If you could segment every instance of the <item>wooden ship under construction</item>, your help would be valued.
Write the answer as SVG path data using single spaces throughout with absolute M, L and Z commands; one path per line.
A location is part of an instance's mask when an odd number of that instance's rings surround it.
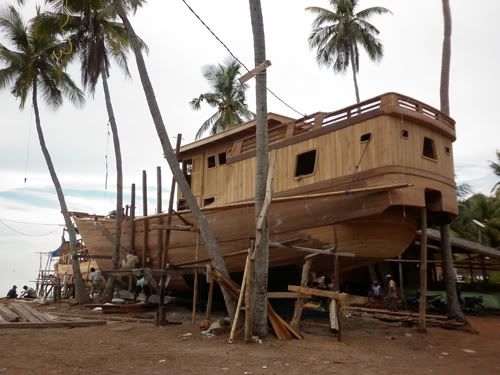
M 324 254 L 315 258 L 313 269 L 326 272 L 332 268 L 331 255 L 340 252 L 351 256 L 340 257 L 341 272 L 400 255 L 415 238 L 421 209 L 425 207 L 430 224 L 448 223 L 457 213 L 452 144 L 455 139 L 454 120 L 432 107 L 409 97 L 394 93 L 388 93 L 334 112 L 319 112 L 300 119 L 294 119 L 272 113 L 268 115 L 269 149 L 275 156 L 271 203 L 269 207 L 270 242 L 270 268 L 302 264 L 308 251 Z M 255 210 L 254 203 L 256 156 L 255 120 L 183 146 L 177 152 L 182 169 L 216 238 L 230 272 L 239 272 L 243 270 L 249 241 L 255 234 Z M 176 197 L 177 208 L 170 213 L 166 212 L 152 215 L 135 216 L 135 195 L 133 195 L 130 213 L 125 216 L 122 228 L 122 253 L 133 248 L 145 266 L 156 270 L 167 264 L 172 268 L 209 258 L 181 192 Z M 91 258 L 81 267 L 84 274 L 91 265 L 106 271 L 110 269 L 115 222 L 113 218 L 74 212 L 72 217 Z M 71 273 L 71 266 L 61 259 L 58 269 L 60 276 Z

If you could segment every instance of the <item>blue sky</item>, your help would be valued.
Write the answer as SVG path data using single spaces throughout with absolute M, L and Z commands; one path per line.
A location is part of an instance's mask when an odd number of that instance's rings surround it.
M 470 182 L 476 191 L 487 193 L 496 181 L 487 163 L 495 157 L 495 150 L 500 148 L 500 108 L 496 91 L 500 84 L 500 49 L 496 47 L 500 38 L 496 17 L 500 10 L 500 1 L 482 0 L 480 6 L 471 6 L 469 1 L 451 2 L 453 19 L 451 80 L 450 85 L 451 116 L 456 120 L 457 140 L 454 145 L 455 170 L 458 182 Z M 151 48 L 146 61 L 172 143 L 179 132 L 183 134 L 183 144 L 191 142 L 198 128 L 213 112 L 208 108 L 193 113 L 187 102 L 209 88 L 201 73 L 202 66 L 223 61 L 229 55 L 199 23 L 180 1 L 151 0 L 132 19 L 137 31 Z M 361 8 L 378 5 L 392 9 L 393 16 L 375 16 L 372 21 L 380 30 L 386 56 L 380 63 L 372 63 L 363 55 L 360 62 L 359 86 L 362 100 L 393 90 L 408 95 L 438 108 L 442 33 L 441 1 L 379 0 L 361 0 Z M 107 116 L 99 84 L 95 96 L 89 97 L 83 110 L 67 105 L 55 112 L 41 105 L 41 120 L 48 146 L 71 210 L 105 214 L 114 207 L 114 162 L 112 142 L 108 135 Z M 318 66 L 307 43 L 312 17 L 303 10 L 311 5 L 326 6 L 326 0 L 298 0 L 286 3 L 269 0 L 262 0 L 268 58 L 273 64 L 268 71 L 268 86 L 291 105 L 306 113 L 339 109 L 355 102 L 351 73 L 335 74 L 329 69 Z M 5 89 L 0 94 L 0 117 L 2 132 L 0 139 L 0 219 L 34 223 L 63 224 L 57 201 L 39 146 L 29 104 L 23 112 Z M 132 79 L 125 79 L 117 69 L 112 70 L 109 83 L 120 134 L 124 166 L 124 184 L 127 194 L 133 182 L 140 188 L 142 169 L 147 171 L 151 190 L 149 197 L 155 197 L 156 166 L 163 166 L 164 186 L 169 186 L 170 175 L 151 121 L 133 59 L 129 59 Z M 59 226 L 7 223 L 18 232 L 41 235 L 37 237 L 24 236 L 0 224 L 0 294 L 5 293 L 12 282 L 22 284 L 34 278 L 38 264 L 37 251 L 48 251 L 60 245 Z M 253 45 L 247 1 L 216 0 L 212 1 L 191 0 L 190 4 L 246 65 L 252 66 Z M 293 117 L 297 115 L 270 96 L 268 110 Z M 43 1 L 30 0 L 24 11 L 27 17 L 33 14 L 35 4 Z M 104 191 L 106 154 L 109 168 L 108 189 Z M 252 82 L 248 99 L 251 110 L 255 108 Z M 78 66 L 73 66 L 67 71 L 78 81 Z M 156 207 L 153 199 L 149 207 Z M 2 0 L 0 7 L 9 2 Z

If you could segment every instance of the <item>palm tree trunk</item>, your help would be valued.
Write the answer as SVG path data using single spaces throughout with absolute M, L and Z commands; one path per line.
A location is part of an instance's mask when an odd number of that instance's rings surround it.
M 268 150 L 267 98 L 266 83 L 266 71 L 256 75 L 256 179 L 255 208 L 256 222 L 262 208 L 266 192 L 266 183 L 269 165 Z M 267 313 L 267 298 L 269 255 L 269 229 L 266 217 L 262 229 L 261 240 L 256 250 L 255 261 L 255 294 L 253 312 L 254 331 L 258 336 L 263 337 L 268 334 Z M 254 54 L 255 66 L 257 66 L 266 60 L 265 48 L 265 37 L 261 5 L 260 0 L 249 0 L 254 43 Z
M 445 287 L 447 294 L 447 309 L 448 317 L 456 319 L 460 321 L 465 321 L 464 315 L 461 309 L 458 297 L 455 272 L 453 268 L 453 262 L 449 230 L 449 224 L 440 226 L 441 238 L 441 245 L 443 265 Z M 441 73 L 440 93 L 441 111 L 447 115 L 449 115 L 450 108 L 449 103 L 449 80 L 451 53 L 451 12 L 448 0 L 443 0 L 444 32 Z
M 198 204 L 184 175 L 179 167 L 179 163 L 171 145 L 158 105 L 139 44 L 134 30 L 119 0 L 114 0 L 114 5 L 117 12 L 127 30 L 134 53 L 141 81 L 150 111 L 165 157 L 184 197 L 197 223 L 208 251 L 213 266 L 226 277 L 230 277 L 222 257 L 215 238 L 210 228 L 206 219 L 200 209 Z M 231 318 L 233 317 L 235 308 L 232 296 L 222 287 L 223 295 L 228 312 Z
M 106 107 L 113 137 L 113 141 L 115 153 L 117 180 L 117 191 L 115 233 L 113 244 L 112 261 L 112 269 L 117 270 L 120 256 L 121 227 L 123 218 L 123 186 L 122 163 L 121 151 L 117 126 L 111 101 L 107 78 L 107 73 L 103 66 L 101 71 L 101 75 L 105 97 Z M 105 291 L 105 298 L 107 302 L 112 301 L 115 279 L 115 275 L 110 275 L 108 278 Z
M 86 292 L 81 273 L 79 260 L 77 250 L 77 244 L 76 233 L 67 208 L 63 191 L 59 181 L 57 175 L 44 139 L 43 131 L 41 125 L 37 100 L 37 83 L 36 78 L 33 81 L 33 86 L 32 101 L 35 114 L 36 127 L 41 148 L 53 183 L 56 191 L 62 213 L 68 233 L 70 245 L 70 252 L 72 255 L 72 265 L 75 287 L 75 295 L 78 303 L 82 304 L 88 301 L 88 296 Z
M 442 51 L 441 79 L 440 90 L 440 99 L 441 111 L 449 116 L 450 111 L 449 100 L 449 79 L 450 71 L 451 49 L 451 36 L 452 26 L 451 13 L 450 9 L 449 0 L 442 0 L 444 21 L 444 35 Z
M 354 50 L 352 46 L 350 48 L 350 53 L 351 65 L 352 69 L 355 92 L 357 103 L 360 103 L 360 98 L 358 85 L 357 81 L 356 68 L 354 56 Z
M 456 279 L 456 275 L 453 266 L 453 262 L 450 239 L 449 224 L 440 226 L 442 254 L 445 287 L 447 295 L 447 314 L 450 319 L 455 319 L 458 321 L 465 322 L 465 317 L 461 309 L 458 297 Z

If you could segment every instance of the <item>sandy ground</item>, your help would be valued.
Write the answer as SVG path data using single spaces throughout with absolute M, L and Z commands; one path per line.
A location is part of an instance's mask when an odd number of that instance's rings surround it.
M 346 323 L 342 343 L 331 336 L 324 324 L 311 324 L 301 327 L 306 335 L 304 340 L 281 342 L 271 336 L 262 343 L 245 344 L 240 340 L 231 345 L 227 344 L 227 334 L 203 337 L 198 327 L 189 323 L 189 312 L 176 312 L 168 318 L 175 320 L 184 320 L 183 324 L 158 328 L 150 324 L 111 322 L 106 326 L 99 327 L 48 329 L 0 329 L 0 374 L 255 374 L 404 374 L 500 374 L 500 317 L 471 317 L 470 321 L 479 334 L 445 330 L 440 328 L 430 328 L 426 334 L 419 333 L 415 328 L 407 328 L 365 317 L 354 316 Z M 59 310 L 74 312 L 84 308 L 58 304 L 43 308 L 49 311 Z

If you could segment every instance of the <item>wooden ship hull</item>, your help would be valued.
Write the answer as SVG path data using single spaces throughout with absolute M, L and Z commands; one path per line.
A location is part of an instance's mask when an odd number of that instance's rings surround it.
M 269 150 L 275 154 L 274 179 L 272 184 L 273 198 L 269 208 L 270 248 L 270 268 L 302 264 L 306 253 L 317 251 L 324 254 L 316 258 L 313 267 L 320 272 L 332 269 L 331 249 L 351 256 L 341 257 L 341 270 L 345 271 L 383 259 L 399 256 L 414 239 L 421 208 L 426 208 L 429 221 L 436 224 L 449 222 L 457 213 L 452 150 L 452 143 L 455 139 L 454 121 L 430 106 L 399 94 L 389 93 L 338 111 L 327 113 L 322 112 L 297 120 L 269 113 Z M 230 272 L 242 272 L 246 255 L 234 253 L 248 248 L 255 231 L 254 191 L 255 187 L 255 125 L 254 121 L 182 147 L 178 155 L 184 172 L 216 238 Z M 209 257 L 195 227 L 195 223 L 181 193 L 177 194 L 177 210 L 171 215 L 170 240 L 166 245 L 167 213 L 137 217 L 126 215 L 122 228 L 122 250 L 134 249 L 145 266 L 160 269 L 162 255 L 170 266 L 180 265 Z M 115 223 L 114 219 L 74 212 L 73 219 L 86 246 L 96 257 L 110 257 Z

